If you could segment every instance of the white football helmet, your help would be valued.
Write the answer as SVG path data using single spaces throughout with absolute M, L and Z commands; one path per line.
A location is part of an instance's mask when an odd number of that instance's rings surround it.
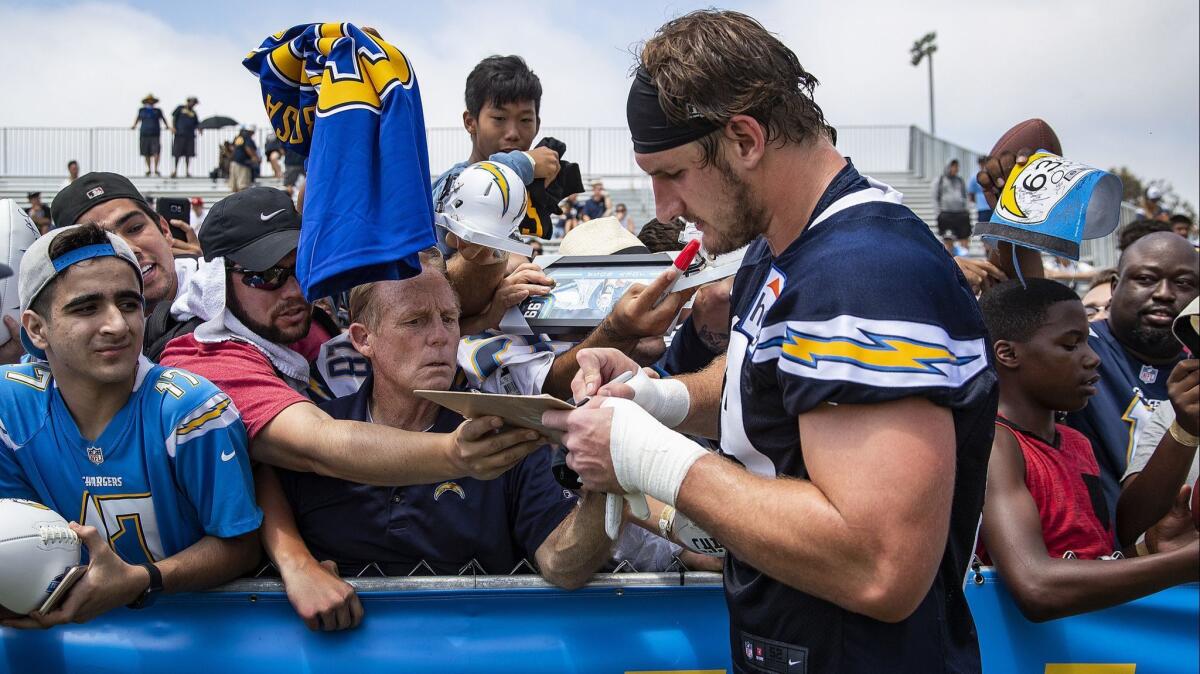
M 437 216 L 437 224 L 467 242 L 528 256 L 532 254 L 532 248 L 511 237 L 526 215 L 528 200 L 525 186 L 516 172 L 501 164 L 490 161 L 482 161 L 466 167 L 454 180 L 442 201 L 441 210 Z

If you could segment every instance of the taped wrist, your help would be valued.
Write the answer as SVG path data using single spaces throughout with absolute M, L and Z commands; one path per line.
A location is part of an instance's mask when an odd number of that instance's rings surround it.
M 610 449 L 617 480 L 626 493 L 642 492 L 674 507 L 678 491 L 688 471 L 697 459 L 705 455 L 707 451 L 680 434 L 665 427 L 645 410 L 630 400 L 608 397 L 602 405 L 611 408 L 613 413 L 610 435 Z
M 636 374 L 627 384 L 635 391 L 633 401 L 668 428 L 674 428 L 680 425 L 686 418 L 690 408 L 690 395 L 685 384 L 676 379 L 655 379 L 648 376 L 643 369 L 639 368 Z

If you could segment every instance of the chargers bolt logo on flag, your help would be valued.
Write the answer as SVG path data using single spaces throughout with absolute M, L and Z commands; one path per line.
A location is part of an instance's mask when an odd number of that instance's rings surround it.
M 1014 168 L 1007 181 L 990 221 L 978 224 L 975 233 L 986 239 L 997 239 L 1041 250 L 1078 261 L 1081 240 L 1100 238 L 1112 232 L 1118 224 L 1122 192 L 1121 179 L 1105 171 L 1068 160 L 1040 149 L 1024 166 Z

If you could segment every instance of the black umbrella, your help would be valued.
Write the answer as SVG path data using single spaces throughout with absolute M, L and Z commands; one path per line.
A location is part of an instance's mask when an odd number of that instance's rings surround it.
M 230 126 L 234 126 L 238 124 L 235 120 L 229 117 L 221 116 L 213 116 L 202 120 L 198 126 L 199 129 L 217 129 Z

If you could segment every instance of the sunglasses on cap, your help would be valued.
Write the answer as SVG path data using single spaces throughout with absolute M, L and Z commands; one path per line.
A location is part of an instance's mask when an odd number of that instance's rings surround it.
M 241 274 L 241 282 L 246 286 L 257 290 L 272 291 L 281 288 L 295 273 L 295 266 L 274 266 L 265 270 L 259 271 L 249 270 L 231 263 L 226 265 L 229 271 Z

